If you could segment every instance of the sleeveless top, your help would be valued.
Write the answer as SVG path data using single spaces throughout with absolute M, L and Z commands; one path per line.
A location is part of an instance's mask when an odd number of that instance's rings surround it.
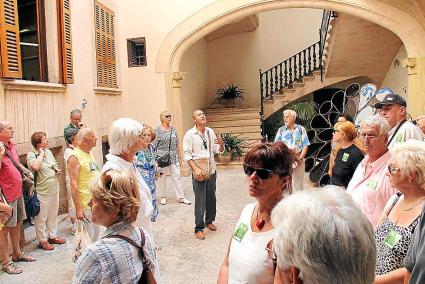
M 91 182 L 93 178 L 97 177 L 100 173 L 99 168 L 91 153 L 86 153 L 82 151 L 78 148 L 75 148 L 71 156 L 75 156 L 80 164 L 79 179 L 78 183 L 79 191 L 81 206 L 84 209 L 89 209 L 88 203 L 89 203 L 92 197 L 89 188 Z
M 274 276 L 272 260 L 265 248 L 269 242 L 273 239 L 275 229 L 265 232 L 253 232 L 251 229 L 251 218 L 254 211 L 256 203 L 252 203 L 245 206 L 235 227 L 234 234 L 230 245 L 229 258 L 228 256 L 229 265 L 228 284 L 245 283 L 259 283 L 273 283 Z M 237 234 L 238 229 L 242 226 L 248 229 L 245 234 Z M 240 241 L 236 239 L 241 239 Z
M 375 232 L 375 237 L 377 250 L 376 271 L 376 275 L 380 275 L 388 273 L 404 266 L 403 262 L 409 248 L 410 243 L 414 235 L 415 229 L 419 221 L 420 215 L 407 227 L 396 226 L 388 217 L 389 214 L 399 199 L 402 193 L 398 193 L 387 215 L 382 224 L 378 226 Z M 392 249 L 385 242 L 385 240 L 392 229 L 401 236 L 401 238 Z

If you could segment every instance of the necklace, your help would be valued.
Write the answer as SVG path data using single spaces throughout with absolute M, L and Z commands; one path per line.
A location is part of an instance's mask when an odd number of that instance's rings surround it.
M 420 198 L 419 202 L 418 202 L 414 205 L 411 207 L 407 209 L 403 208 L 401 208 L 403 212 L 404 211 L 409 211 L 416 207 L 425 200 L 425 197 L 421 199 Z M 258 215 L 258 212 L 257 213 Z
M 264 226 L 267 221 L 269 220 L 270 216 L 270 214 L 265 218 L 264 219 L 260 217 L 259 219 L 259 209 L 257 206 L 257 214 L 256 227 L 261 230 Z

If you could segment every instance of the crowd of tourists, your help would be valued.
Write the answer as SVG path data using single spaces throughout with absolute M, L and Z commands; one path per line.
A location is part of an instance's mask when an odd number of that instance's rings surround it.
M 284 110 L 284 124 L 277 132 L 273 143 L 265 142 L 252 147 L 244 157 L 243 170 L 248 179 L 247 192 L 256 201 L 244 207 L 236 223 L 218 275 L 218 283 L 425 283 L 425 138 L 425 116 L 420 116 L 413 122 L 408 120 L 407 103 L 400 95 L 390 94 L 374 106 L 378 113 L 360 121 L 358 130 L 348 114 L 340 115 L 334 128 L 329 166 L 330 184 L 322 188 L 304 190 L 305 160 L 310 144 L 305 127 L 296 123 L 296 111 Z M 32 147 L 26 157 L 26 167 L 20 162 L 13 139 L 14 131 L 12 122 L 0 121 L 0 247 L 2 270 L 12 275 L 24 272 L 16 263 L 37 261 L 34 257 L 20 250 L 19 243 L 22 221 L 28 219 L 34 223 L 39 249 L 51 250 L 67 241 L 57 235 L 59 200 L 59 175 L 65 175 L 69 216 L 72 224 L 72 233 L 77 236 L 84 229 L 91 243 L 81 254 L 75 256 L 76 263 L 73 283 L 161 283 L 156 253 L 158 249 L 152 227 L 160 214 L 159 205 L 166 206 L 169 186 L 173 188 L 178 202 L 187 205 L 192 203 L 185 196 L 181 185 L 180 168 L 184 160 L 191 171 L 194 196 L 194 235 L 196 239 L 206 240 L 205 229 L 216 232 L 216 188 L 217 174 L 214 154 L 224 152 L 224 140 L 207 126 L 207 119 L 202 109 L 193 112 L 194 127 L 186 131 L 180 146 L 177 130 L 171 125 L 172 117 L 169 111 L 160 112 L 160 126 L 154 129 L 131 118 L 120 118 L 112 122 L 108 133 L 109 151 L 101 168 L 92 151 L 98 140 L 94 131 L 82 123 L 82 112 L 76 108 L 70 112 L 70 124 L 63 129 L 67 147 L 64 152 L 65 167 L 61 169 L 50 148 L 46 133 L 36 131 L 31 137 Z M 31 215 L 25 207 L 35 193 L 39 201 L 39 212 Z M 35 184 L 28 190 L 24 184 L 28 178 Z M 9 257 L 8 235 L 12 245 L 12 258 Z

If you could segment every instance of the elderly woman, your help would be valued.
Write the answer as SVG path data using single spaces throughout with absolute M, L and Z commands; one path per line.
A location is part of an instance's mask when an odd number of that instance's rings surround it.
M 34 172 L 34 178 L 35 182 L 34 186 L 40 203 L 40 212 L 35 218 L 35 227 L 37 240 L 39 241 L 39 247 L 44 250 L 53 250 L 54 248 L 51 244 L 63 244 L 67 241 L 64 239 L 57 237 L 57 228 L 58 224 L 57 217 L 59 206 L 59 184 L 57 176 L 61 174 L 61 171 L 58 166 L 57 162 L 52 153 L 48 148 L 48 141 L 44 132 L 34 132 L 31 137 L 31 142 L 33 149 L 27 153 L 27 163 L 30 170 Z
M 136 153 L 141 150 L 144 143 L 142 134 L 143 130 L 143 125 L 135 120 L 130 118 L 121 118 L 114 121 L 113 122 L 108 133 L 108 137 L 110 146 L 110 153 L 106 157 L 107 161 L 104 165 L 101 171 L 103 173 L 111 169 L 122 170 L 127 171 L 135 175 L 139 186 L 141 201 L 142 203 L 136 221 L 136 225 L 143 227 L 152 236 L 152 226 L 151 217 L 153 209 L 150 189 L 139 172 L 135 168 L 134 162 Z
M 410 140 L 396 145 L 391 151 L 391 162 L 388 166 L 388 175 L 391 183 L 399 192 L 394 195 L 388 202 L 382 214 L 375 232 L 375 236 L 377 245 L 377 253 L 376 276 L 375 283 L 403 283 L 403 279 L 406 271 L 404 267 L 403 262 L 418 223 L 422 208 L 425 202 L 425 142 L 414 140 Z
M 157 159 L 169 155 L 170 161 L 170 165 L 162 167 L 164 174 L 158 179 L 158 187 L 161 192 L 161 204 L 164 205 L 168 202 L 166 198 L 167 184 L 171 181 L 175 191 L 176 196 L 179 202 L 188 205 L 192 203 L 185 198 L 181 185 L 180 174 L 180 163 L 182 155 L 179 145 L 179 141 L 176 128 L 170 125 L 172 118 L 171 114 L 167 111 L 160 112 L 161 125 L 155 129 L 156 135 L 156 139 L 154 143 L 157 153 Z
M 338 148 L 333 165 L 332 175 L 330 181 L 332 185 L 340 186 L 346 188 L 350 181 L 358 165 L 363 159 L 364 155 L 358 146 L 354 142 L 357 136 L 357 133 L 354 124 L 348 121 L 336 123 L 334 127 L 333 142 L 338 143 Z
M 373 283 L 375 266 L 376 250 L 372 226 L 353 201 L 351 197 L 345 191 L 334 188 L 324 188 L 319 190 L 298 192 L 286 198 L 276 206 L 272 213 L 271 220 L 275 229 L 273 244 L 273 250 L 277 257 L 277 270 L 274 284 L 285 283 L 345 283 L 368 284 Z
M 76 229 L 76 216 L 75 207 L 72 199 L 70 178 L 68 172 L 68 161 L 72 155 L 74 150 L 78 144 L 77 139 L 78 129 L 74 128 L 70 128 L 67 132 L 65 136 L 65 140 L 67 145 L 67 147 L 64 152 L 65 174 L 65 181 L 67 194 L 68 206 L 68 215 L 70 218 L 72 225 L 72 229 L 71 233 L 74 234 Z
M 78 260 L 72 283 L 138 283 L 145 269 L 150 269 L 149 275 L 156 274 L 156 258 L 154 248 L 150 236 L 142 229 L 134 225 L 141 205 L 140 200 L 138 182 L 132 173 L 125 171 L 109 170 L 95 180 L 91 187 L 92 198 L 90 205 L 92 212 L 92 221 L 107 228 L 103 237 L 91 245 Z M 140 247 L 144 247 L 144 254 Z M 146 265 L 148 260 L 151 266 Z
M 143 140 L 143 148 L 139 151 L 136 154 L 137 159 L 135 163 L 137 169 L 142 176 L 144 180 L 149 187 L 152 198 L 152 203 L 153 209 L 151 219 L 152 223 L 156 221 L 158 214 L 157 198 L 155 181 L 156 173 L 155 150 L 151 143 L 155 138 L 155 131 L 149 126 L 145 125 L 142 132 Z
M 226 256 L 219 272 L 218 283 L 273 283 L 274 273 L 274 268 L 273 261 L 265 248 L 271 248 L 272 240 L 275 234 L 273 225 L 270 221 L 270 216 L 273 208 L 285 196 L 291 194 L 291 176 L 295 162 L 295 154 L 283 142 L 261 144 L 254 147 L 246 154 L 244 161 L 244 171 L 248 178 L 248 192 L 250 196 L 255 198 L 256 202 L 249 204 L 243 209 L 235 228 Z

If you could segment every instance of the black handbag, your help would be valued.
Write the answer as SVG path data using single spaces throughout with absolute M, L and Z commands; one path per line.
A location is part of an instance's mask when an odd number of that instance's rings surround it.
M 25 209 L 27 217 L 35 217 L 39 214 L 40 210 L 40 203 L 37 195 L 36 188 L 38 173 L 39 172 L 35 172 L 34 175 L 34 188 L 31 193 L 31 190 L 24 192 L 24 197 Z M 38 156 L 37 154 L 36 157 Z
M 172 133 L 172 129 L 171 127 L 170 136 L 169 149 L 167 154 L 163 156 L 159 157 L 157 157 L 156 161 L 158 165 L 158 167 L 163 168 L 167 167 L 171 165 L 171 160 L 170 151 L 171 147 Z

